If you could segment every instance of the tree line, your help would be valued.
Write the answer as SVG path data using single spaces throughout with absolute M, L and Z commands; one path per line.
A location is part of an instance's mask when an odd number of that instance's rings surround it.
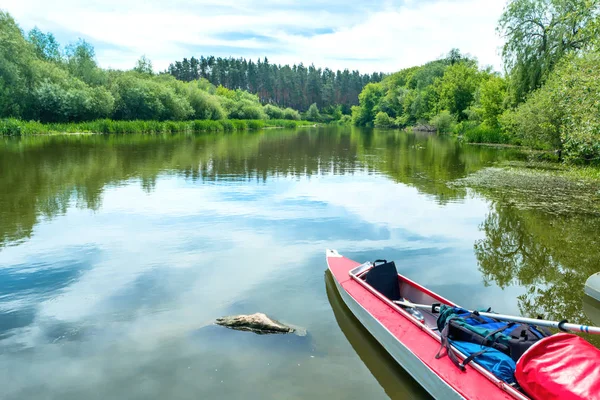
M 102 69 L 97 65 L 94 48 L 84 40 L 80 40 L 63 48 L 51 33 L 45 33 L 36 28 L 25 34 L 8 13 L 0 11 L 0 118 L 13 118 L 51 123 L 90 121 L 99 119 L 130 120 L 150 120 L 165 121 L 242 119 L 253 120 L 280 119 L 301 120 L 300 112 L 290 108 L 283 109 L 273 105 L 263 107 L 257 95 L 239 89 L 233 90 L 211 84 L 207 79 L 199 78 L 183 82 L 167 73 L 155 74 L 150 60 L 142 56 L 133 69 L 126 71 Z
M 447 57 L 416 67 L 405 69 L 384 78 L 380 83 L 368 83 L 359 96 L 359 105 L 352 108 L 352 122 L 357 126 L 402 127 L 427 124 L 440 132 L 453 132 L 472 142 L 514 143 L 555 151 L 557 156 L 572 162 L 600 163 L 600 110 L 597 103 L 600 98 L 600 0 L 513 0 L 508 2 L 498 24 L 498 31 L 505 39 L 502 55 L 506 70 L 504 75 L 480 67 L 475 59 L 461 54 L 459 50 L 452 50 Z
M 221 85 L 230 89 L 241 89 L 258 95 L 261 102 L 306 111 L 313 103 L 320 109 L 330 110 L 336 106 L 341 106 L 342 113 L 349 114 L 351 106 L 358 104 L 358 95 L 367 83 L 382 81 L 384 73 L 362 74 L 358 71 L 340 70 L 334 71 L 328 68 L 316 68 L 313 64 L 307 67 L 302 64 L 292 66 L 272 64 L 266 57 L 255 62 L 244 58 L 224 58 L 211 56 L 207 57 L 202 56 L 198 59 L 194 57 L 170 64 L 167 72 L 181 81 L 190 81 L 203 78 L 217 86 Z

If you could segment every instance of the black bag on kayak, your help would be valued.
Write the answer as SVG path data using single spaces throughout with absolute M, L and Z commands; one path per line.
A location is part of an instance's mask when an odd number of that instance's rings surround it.
M 374 267 L 367 272 L 365 279 L 368 284 L 390 300 L 400 300 L 401 298 L 399 283 L 398 274 L 394 261 L 387 262 L 386 260 L 378 260 L 373 263 Z
M 508 355 L 515 361 L 531 346 L 540 339 L 552 335 L 547 329 L 525 324 L 503 321 L 481 315 L 477 312 L 471 312 L 461 308 L 442 305 L 440 309 L 440 314 L 437 324 L 442 337 L 442 348 L 446 347 L 449 356 L 454 359 L 448 340 L 454 340 L 478 344 L 498 350 Z

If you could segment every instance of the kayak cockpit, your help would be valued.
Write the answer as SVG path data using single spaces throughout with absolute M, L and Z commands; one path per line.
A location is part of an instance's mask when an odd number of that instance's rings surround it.
M 350 276 L 354 279 L 360 281 L 366 288 L 379 297 L 392 303 L 398 311 L 409 314 L 413 318 L 426 327 L 433 331 L 438 331 L 437 324 L 438 315 L 432 311 L 418 310 L 414 308 L 399 305 L 397 302 L 404 303 L 439 304 L 442 299 L 432 296 L 423 288 L 399 274 L 393 261 L 389 262 L 385 260 L 379 260 L 373 263 L 369 262 L 360 265 L 349 272 Z

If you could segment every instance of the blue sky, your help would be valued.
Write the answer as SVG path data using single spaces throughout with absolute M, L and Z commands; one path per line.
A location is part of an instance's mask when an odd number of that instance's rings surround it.
M 381 0 L 354 2 L 336 0 L 324 2 L 313 0 L 264 0 L 259 2 L 246 0 L 174 0 L 167 2 L 155 0 L 58 0 L 51 2 L 39 0 L 7 0 L 0 7 L 13 15 L 25 31 L 37 26 L 44 31 L 51 31 L 64 44 L 82 37 L 94 45 L 101 67 L 131 68 L 142 54 L 153 60 L 155 70 L 163 70 L 173 61 L 187 57 L 205 55 L 244 57 L 254 59 L 267 56 L 271 61 L 279 64 L 312 63 L 320 67 L 358 69 L 362 72 L 391 72 L 438 58 L 455 47 L 478 58 L 482 65 L 491 65 L 498 70 L 502 69 L 499 51 L 502 42 L 495 29 L 506 0 Z

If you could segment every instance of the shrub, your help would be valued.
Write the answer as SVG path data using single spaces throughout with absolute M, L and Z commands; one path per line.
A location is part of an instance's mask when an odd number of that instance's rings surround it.
M 189 101 L 194 113 L 194 118 L 199 119 L 220 120 L 226 118 L 226 113 L 217 97 L 206 92 L 198 88 L 197 85 L 191 84 L 189 91 Z
M 394 121 L 386 112 L 380 111 L 376 115 L 374 123 L 375 128 L 376 127 L 389 127 L 394 125 Z
M 266 104 L 263 108 L 265 112 L 271 120 L 272 119 L 283 119 L 284 117 L 284 110 L 276 106 L 270 104 Z
M 229 120 L 221 120 L 220 123 L 222 126 L 224 131 L 227 132 L 231 132 L 235 130 L 235 128 L 233 122 Z
M 347 126 L 352 124 L 352 117 L 349 115 L 342 115 L 342 116 L 337 123 L 339 125 L 343 126 Z
M 507 144 L 511 142 L 511 137 L 503 132 L 500 128 L 490 127 L 485 124 L 481 124 L 474 127 L 467 127 L 463 134 L 463 139 L 470 143 L 484 143 Z
M 248 130 L 259 130 L 263 128 L 264 126 L 264 121 L 260 120 L 251 120 L 247 121 Z
M 276 120 L 268 120 L 265 122 L 265 126 L 274 127 L 293 128 L 297 127 L 298 123 L 297 121 L 289 120 L 280 119 Z
M 16 119 L 12 118 L 9 118 L 0 120 L 0 135 L 15 136 L 20 136 L 22 133 L 22 122 Z
M 306 113 L 306 119 L 310 121 L 318 121 L 322 118 L 320 114 L 317 106 L 316 103 L 312 103 L 314 104 L 311 104 L 307 112 Z
M 232 120 L 229 122 L 231 122 L 234 128 L 234 130 L 239 131 L 244 131 L 248 129 L 248 125 L 247 125 L 246 121 L 242 120 Z
M 283 111 L 284 115 L 283 116 L 284 119 L 289 120 L 301 120 L 301 117 L 299 112 L 298 111 L 291 108 L 285 108 Z
M 224 128 L 220 121 L 204 120 L 196 120 L 192 122 L 192 130 L 194 133 L 207 132 L 214 132 L 223 131 Z
M 231 104 L 228 116 L 228 118 L 235 119 L 252 119 L 256 120 L 261 119 L 266 119 L 267 117 L 260 104 L 258 104 L 248 100 L 243 99 L 238 101 Z
M 438 114 L 431 119 L 429 123 L 436 128 L 438 133 L 447 133 L 451 132 L 453 127 L 455 123 L 455 118 L 451 115 L 449 111 L 443 110 Z
M 460 136 L 464 135 L 466 131 L 476 128 L 480 123 L 473 121 L 469 120 L 465 120 L 458 123 L 454 125 L 452 129 L 452 133 L 453 133 Z

